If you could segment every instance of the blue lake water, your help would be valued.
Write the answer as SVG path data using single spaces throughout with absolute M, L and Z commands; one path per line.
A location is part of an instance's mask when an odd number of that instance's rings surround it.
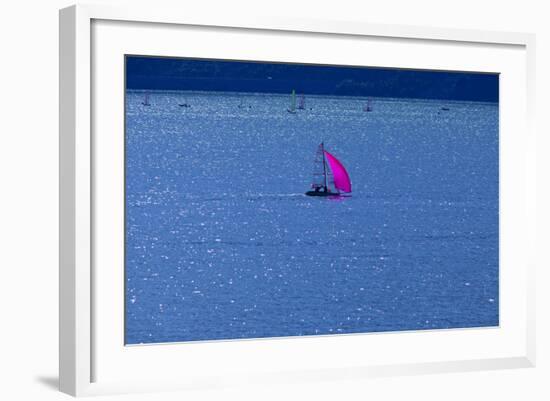
M 143 106 L 144 92 L 128 91 L 126 98 L 126 344 L 388 331 L 495 326 L 499 325 L 498 304 L 498 104 L 402 99 L 374 99 L 372 113 L 364 112 L 365 98 L 307 96 L 305 110 L 288 114 L 289 96 L 259 94 L 151 92 L 148 106 Z M 320 142 L 347 167 L 353 184 L 352 197 L 339 199 L 314 198 L 303 195 L 311 185 L 314 154 Z M 178 106 L 186 101 L 191 107 Z

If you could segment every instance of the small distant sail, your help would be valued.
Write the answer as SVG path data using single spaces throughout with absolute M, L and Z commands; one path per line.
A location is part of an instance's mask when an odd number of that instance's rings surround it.
M 351 187 L 351 183 L 349 175 L 342 163 L 330 153 L 324 150 L 325 155 L 330 166 L 332 172 L 334 183 L 335 188 L 344 192 L 350 193 L 352 191 Z
M 147 92 L 144 97 L 144 99 L 142 103 L 142 105 L 146 106 L 150 106 L 149 97 L 149 93 Z
M 295 113 L 296 111 L 296 96 L 294 88 L 292 91 L 291 98 L 290 107 L 286 110 L 290 113 Z
M 300 95 L 298 109 L 303 110 L 305 109 L 305 97 L 302 93 L 302 95 Z
M 362 109 L 364 110 L 362 111 L 369 112 L 373 111 L 371 99 L 368 99 L 366 106 Z

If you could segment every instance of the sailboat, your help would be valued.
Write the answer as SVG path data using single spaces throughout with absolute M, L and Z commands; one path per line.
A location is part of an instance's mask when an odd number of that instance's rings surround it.
M 291 95 L 291 100 L 289 108 L 286 110 L 290 113 L 295 114 L 296 112 L 296 96 L 295 91 L 293 88 Z
M 352 192 L 350 177 L 343 164 L 332 154 L 325 150 L 324 143 L 321 143 L 317 148 L 314 164 L 313 181 L 311 185 L 311 190 L 304 193 L 308 196 L 332 197 L 347 196 Z
M 149 101 L 149 93 L 147 93 L 149 92 L 145 93 L 144 100 L 142 101 L 142 105 L 146 106 L 150 106 L 151 105 Z
M 188 108 L 192 106 L 188 103 L 187 102 L 187 98 L 184 99 L 186 100 L 182 103 L 179 103 L 179 107 Z
M 243 102 L 243 100 L 240 100 L 238 107 L 240 109 L 246 108 L 249 109 L 253 108 L 250 106 L 252 105 L 245 105 Z
M 298 109 L 303 110 L 305 109 L 305 97 L 302 93 L 302 95 L 300 95 Z
M 362 109 L 364 110 L 362 111 L 369 112 L 373 111 L 371 99 L 368 99 L 366 106 Z

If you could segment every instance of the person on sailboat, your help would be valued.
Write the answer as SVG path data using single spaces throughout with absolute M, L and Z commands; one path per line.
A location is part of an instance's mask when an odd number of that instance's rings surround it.
M 330 191 L 327 187 L 320 185 L 312 185 L 313 188 L 316 193 L 323 192 L 323 193 L 330 192 Z

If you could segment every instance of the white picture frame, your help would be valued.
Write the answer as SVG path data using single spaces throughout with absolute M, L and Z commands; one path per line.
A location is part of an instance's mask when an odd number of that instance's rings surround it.
M 534 104 L 534 35 L 528 34 L 382 25 L 354 22 L 281 19 L 249 15 L 237 19 L 210 15 L 186 15 L 183 11 L 148 8 L 114 8 L 107 6 L 79 5 L 60 10 L 60 390 L 74 396 L 125 392 L 207 388 L 257 382 L 282 383 L 286 382 L 451 371 L 461 371 L 535 366 L 534 284 L 535 202 L 535 134 L 532 127 Z M 163 49 L 154 50 L 155 40 L 185 29 L 193 29 L 213 54 L 222 54 L 221 58 L 246 57 L 246 45 L 214 49 L 214 40 L 207 35 L 260 35 L 275 46 L 281 35 L 307 41 L 330 41 L 336 38 L 342 43 L 361 41 L 383 41 L 385 46 L 396 46 L 403 40 L 429 55 L 436 48 L 440 54 L 463 53 L 470 60 L 459 66 L 453 61 L 424 62 L 424 67 L 499 72 L 506 78 L 501 86 L 501 112 L 501 127 L 504 144 L 501 150 L 501 263 L 515 268 L 501 269 L 502 322 L 500 328 L 355 335 L 215 342 L 191 345 L 181 344 L 127 348 L 120 341 L 120 300 L 114 292 L 123 290 L 117 277 L 96 272 L 104 254 L 97 252 L 98 241 L 121 247 L 116 237 L 97 235 L 107 217 L 96 194 L 117 185 L 116 177 L 102 189 L 101 168 L 117 168 L 116 143 L 94 138 L 94 129 L 111 125 L 116 132 L 119 123 L 103 112 L 106 107 L 96 99 L 102 96 L 111 110 L 120 110 L 119 98 L 94 87 L 94 77 L 110 67 L 109 54 L 124 54 L 128 40 L 123 32 L 139 35 L 142 29 L 150 29 L 149 39 L 129 48 L 159 55 L 186 55 L 186 49 L 177 50 L 182 54 L 172 54 L 175 44 L 166 44 Z M 176 348 L 184 351 L 196 364 L 181 368 L 181 374 L 171 376 L 140 369 L 136 366 L 174 366 Z M 457 344 L 453 354 L 420 358 L 419 354 L 400 352 L 395 356 L 388 351 L 427 347 L 446 349 Z M 420 66 L 417 60 L 406 64 L 401 53 L 381 61 L 384 51 L 371 48 L 378 59 L 375 65 L 412 68 Z M 109 312 L 93 295 L 100 290 L 103 298 L 116 306 Z M 371 353 L 347 352 L 346 360 L 336 357 L 344 350 L 370 348 Z M 218 354 L 224 357 L 219 369 L 209 373 Z M 300 363 L 287 357 L 298 353 L 311 362 Z M 493 61 L 483 61 L 483 54 L 494 48 Z M 280 59 L 281 55 L 264 53 L 256 57 Z M 123 94 L 114 77 L 109 86 Z M 254 372 L 244 366 L 251 363 L 258 364 Z M 335 51 L 331 57 L 347 57 L 344 49 L 340 55 Z M 316 356 L 321 349 L 326 353 L 320 361 Z M 518 95 L 511 99 L 509 95 L 515 87 Z M 510 227 L 517 228 L 520 234 L 511 233 Z M 365 64 L 359 59 L 348 62 Z

